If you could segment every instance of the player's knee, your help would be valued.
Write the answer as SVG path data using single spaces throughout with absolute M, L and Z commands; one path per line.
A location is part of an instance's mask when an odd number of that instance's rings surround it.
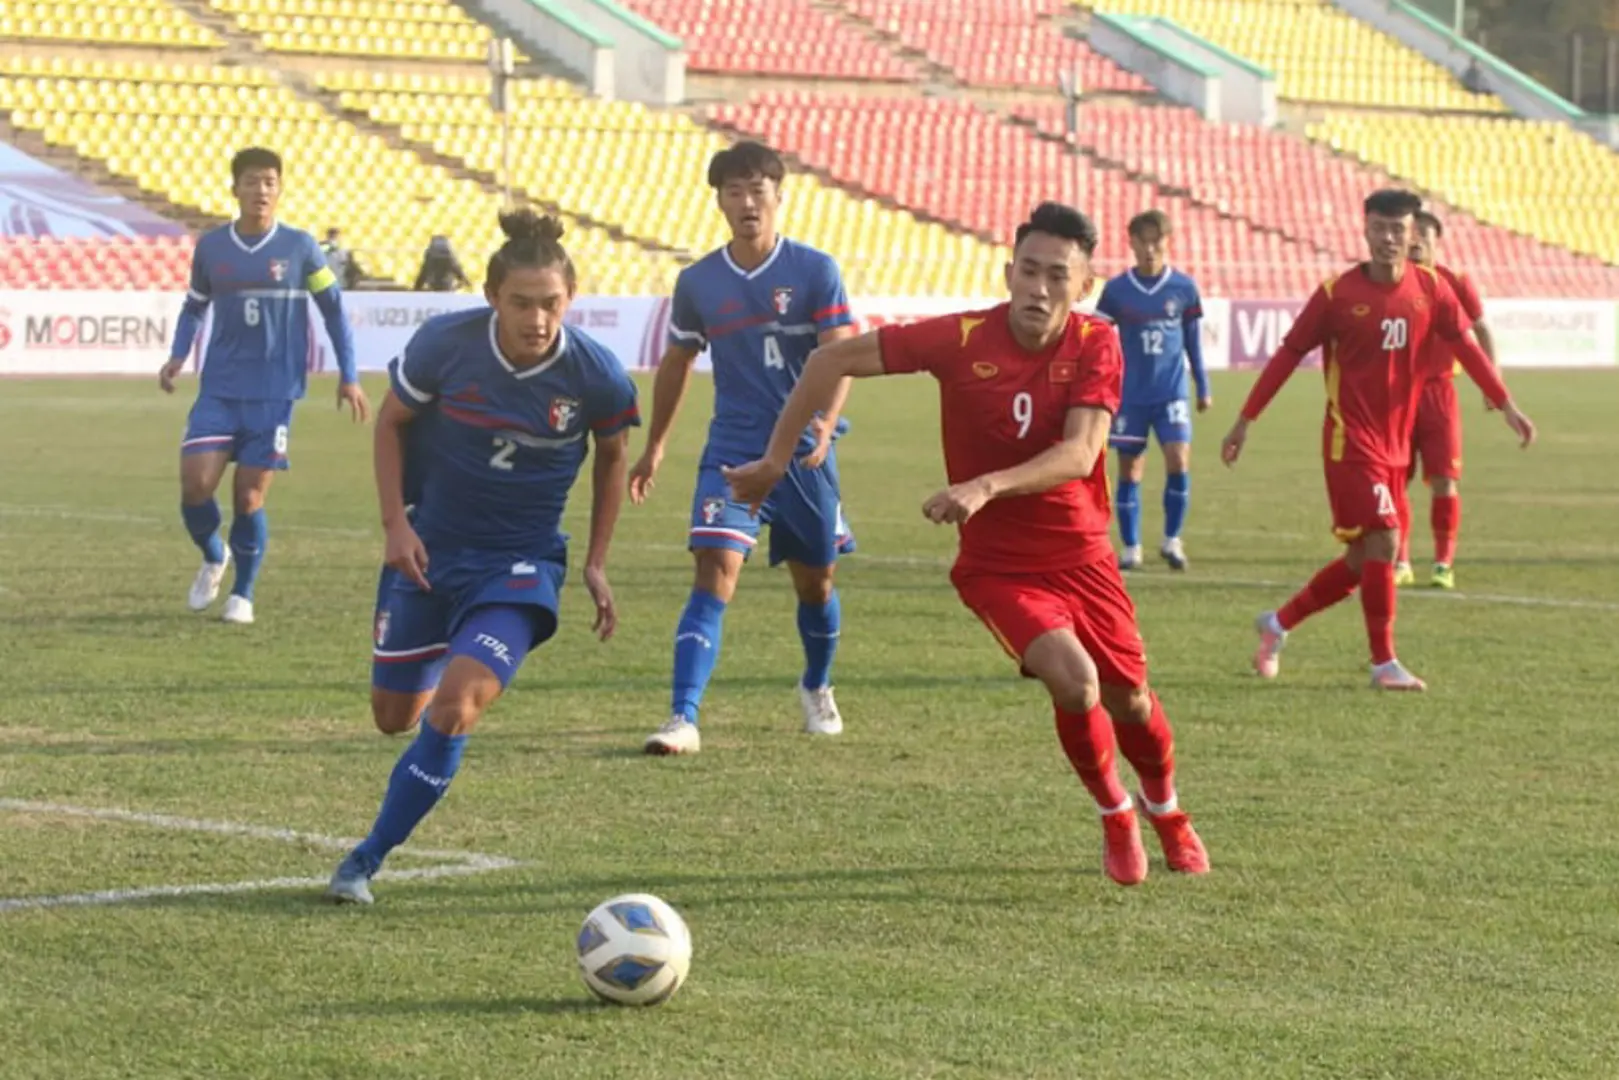
M 1435 497 L 1452 497 L 1458 492 L 1458 482 L 1454 477 L 1438 476 L 1431 479 L 1432 493 Z
M 1048 680 L 1046 684 L 1054 705 L 1060 710 L 1070 713 L 1086 714 L 1100 702 L 1099 686 L 1093 681 L 1081 677 Z
M 1171 475 L 1182 474 L 1188 472 L 1190 467 L 1189 445 L 1185 443 L 1173 443 L 1165 446 L 1164 451 L 1166 472 Z
M 416 724 L 421 712 L 421 703 L 414 697 L 405 697 L 400 694 L 373 687 L 371 700 L 373 721 L 379 732 L 388 735 L 400 734 L 411 730 Z
M 1128 686 L 1110 685 L 1101 687 L 1100 696 L 1103 706 L 1115 722 L 1145 724 L 1150 721 L 1152 713 L 1151 692 L 1146 685 L 1132 687 Z
M 830 602 L 834 589 L 834 579 L 832 567 L 820 568 L 803 567 L 794 565 L 793 574 L 795 591 L 800 602 L 805 604 L 823 606 Z
M 727 604 L 734 594 L 742 561 L 739 553 L 718 549 L 699 549 L 696 553 L 696 588 L 709 593 Z
M 446 694 L 442 692 L 435 698 L 428 712 L 427 720 L 439 733 L 447 735 L 457 735 L 469 733 L 476 724 L 485 708 L 487 703 L 479 700 L 478 695 L 468 691 Z
M 1375 562 L 1394 562 L 1398 552 L 1398 530 L 1378 530 L 1366 534 L 1363 538 L 1361 546 L 1363 559 Z
M 1134 483 L 1139 483 L 1144 479 L 1145 465 L 1143 455 L 1139 454 L 1126 455 L 1122 453 L 1119 457 L 1119 475 L 1121 480 Z
M 265 494 L 262 489 L 254 487 L 235 490 L 233 498 L 233 510 L 236 515 L 243 516 L 255 513 L 263 508 L 265 501 Z

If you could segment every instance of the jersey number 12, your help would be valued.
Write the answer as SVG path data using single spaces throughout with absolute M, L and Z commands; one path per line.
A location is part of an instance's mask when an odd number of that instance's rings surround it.
M 1163 354 L 1164 334 L 1163 329 L 1149 328 L 1140 331 L 1143 355 L 1157 356 Z

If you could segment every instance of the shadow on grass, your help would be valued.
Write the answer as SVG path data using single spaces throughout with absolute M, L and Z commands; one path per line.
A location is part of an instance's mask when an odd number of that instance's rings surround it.
M 405 1016 L 500 1016 L 598 1014 L 613 1011 L 616 1007 L 585 996 L 549 999 L 526 997 L 455 998 L 431 1000 L 407 999 L 343 1002 L 327 1002 L 308 1010 L 323 1017 L 368 1017 L 389 1018 Z

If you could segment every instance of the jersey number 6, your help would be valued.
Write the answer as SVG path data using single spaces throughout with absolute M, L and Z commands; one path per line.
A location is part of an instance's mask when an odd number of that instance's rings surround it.
M 260 304 L 258 299 L 253 297 L 244 298 L 243 307 L 243 318 L 246 325 L 250 327 L 257 327 L 261 321 L 260 312 Z

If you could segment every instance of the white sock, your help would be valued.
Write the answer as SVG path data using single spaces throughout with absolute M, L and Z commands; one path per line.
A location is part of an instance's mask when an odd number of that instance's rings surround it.
M 1110 816 L 1125 812 L 1133 809 L 1134 804 L 1128 794 L 1122 804 L 1110 809 L 1102 808 L 1100 812 L 1103 817 Z
M 1270 612 L 1265 615 L 1266 625 L 1266 630 L 1274 635 L 1285 636 L 1286 631 L 1281 625 L 1278 617 L 1275 612 Z
M 1178 795 L 1172 791 L 1168 800 L 1161 804 L 1153 802 L 1143 794 L 1141 798 L 1142 802 L 1149 814 L 1155 817 L 1160 817 L 1174 812 L 1178 807 Z

